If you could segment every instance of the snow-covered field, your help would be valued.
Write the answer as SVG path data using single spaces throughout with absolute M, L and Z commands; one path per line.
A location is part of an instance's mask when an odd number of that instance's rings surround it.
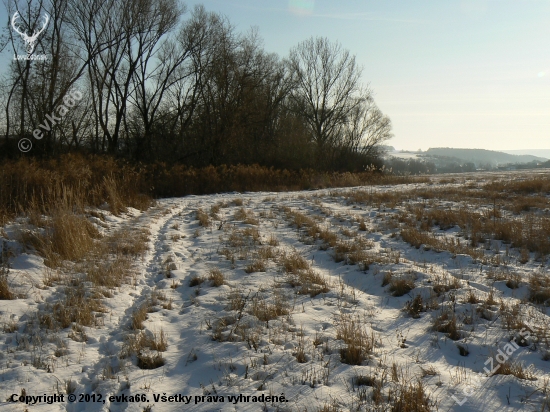
M 520 251 L 495 239 L 476 246 L 476 257 L 431 246 L 414 247 L 404 241 L 400 233 L 415 206 L 467 210 L 481 214 L 496 208 L 493 199 L 469 205 L 447 197 L 392 199 L 395 194 L 426 190 L 438 192 L 467 186 L 482 193 L 486 179 L 516 179 L 523 175 L 504 173 L 488 175 L 456 175 L 429 183 L 283 193 L 223 194 L 158 200 L 157 205 L 144 212 L 131 209 L 117 217 L 101 209 L 88 218 L 106 236 L 124 228 L 132 235 L 138 229 L 149 230 L 148 251 L 133 259 L 133 274 L 119 286 L 101 289 L 102 311 L 94 314 L 96 326 L 51 327 L 42 316 L 64 299 L 70 288 L 95 297 L 100 289 L 90 282 L 78 282 L 79 265 L 67 265 L 53 272 L 33 249 L 18 242 L 18 232 L 30 226 L 23 218 L 3 228 L 3 258 L 9 261 L 8 284 L 18 299 L 0 301 L 0 322 L 4 327 L 0 344 L 0 409 L 8 411 L 123 411 L 166 410 L 221 411 L 345 411 L 349 410 L 442 411 L 547 411 L 550 370 L 548 339 L 548 307 L 528 300 L 530 276 L 548 277 L 546 262 L 531 253 L 523 264 Z M 12 394 L 31 396 L 64 394 L 64 403 L 27 405 L 8 401 Z M 467 228 L 431 226 L 434 236 L 466 243 Z M 138 367 L 138 355 L 157 363 L 154 369 Z M 517 219 L 500 201 L 501 218 Z M 146 320 L 136 326 L 136 314 L 147 312 Z M 76 396 L 76 403 L 67 402 L 68 392 Z M 549 208 L 536 211 L 547 218 Z M 266 403 L 266 396 L 278 397 Z

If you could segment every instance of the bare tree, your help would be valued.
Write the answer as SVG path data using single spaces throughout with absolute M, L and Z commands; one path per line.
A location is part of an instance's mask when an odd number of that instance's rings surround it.
M 321 149 L 329 145 L 335 144 L 342 126 L 346 124 L 350 115 L 362 102 L 356 97 L 360 90 L 360 83 L 361 69 L 357 66 L 355 58 L 338 43 L 332 43 L 326 38 L 309 38 L 301 43 L 291 50 L 288 63 L 294 82 L 294 87 L 291 94 L 294 108 L 298 113 L 302 115 L 309 126 L 313 139 Z
M 366 91 L 359 99 L 359 104 L 357 104 L 349 114 L 347 123 L 343 127 L 341 132 L 342 134 L 340 141 L 342 146 L 353 152 L 359 153 L 367 157 L 378 156 L 377 147 L 382 143 L 388 140 L 393 136 L 391 132 L 392 127 L 390 118 L 385 116 L 376 105 L 370 91 Z
M 190 72 L 184 67 L 184 63 L 190 58 L 194 44 L 183 41 L 178 41 L 178 37 L 185 37 L 185 25 L 180 26 L 179 32 L 161 42 L 162 38 L 175 27 L 181 15 L 185 12 L 185 8 L 178 8 L 175 0 L 162 0 L 157 15 L 149 16 L 136 43 L 142 52 L 137 59 L 136 70 L 132 80 L 133 92 L 129 97 L 131 103 L 135 109 L 140 121 L 142 132 L 134 136 L 138 143 L 137 152 L 152 152 L 152 132 L 157 123 L 165 116 L 161 108 L 166 107 L 164 99 L 170 89 L 191 76 Z

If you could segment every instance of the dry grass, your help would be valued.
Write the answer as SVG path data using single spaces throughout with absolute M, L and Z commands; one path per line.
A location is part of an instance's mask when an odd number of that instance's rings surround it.
M 105 309 L 101 302 L 101 297 L 96 293 L 91 293 L 85 289 L 82 285 L 75 287 L 70 286 L 65 288 L 63 298 L 51 305 L 47 305 L 45 309 L 38 314 L 40 325 L 48 329 L 55 329 L 59 328 L 64 329 L 75 323 L 82 326 L 96 326 L 100 323 L 97 315 L 103 313 Z
M 279 242 L 276 236 L 277 235 L 271 234 L 268 240 L 268 245 L 274 247 L 275 247 L 279 245 Z
M 390 391 L 389 397 L 390 409 L 393 412 L 429 412 L 433 411 L 436 404 L 427 393 L 422 380 L 418 379 L 415 383 L 405 383 L 398 386 L 396 390 Z
M 550 275 L 543 273 L 534 273 L 529 278 L 529 301 L 538 304 L 545 304 L 549 301 L 550 297 Z
M 15 294 L 11 291 L 10 286 L 8 280 L 9 268 L 7 264 L 2 260 L 0 268 L 0 300 L 11 300 L 16 298 Z
M 369 261 L 367 250 L 372 249 L 373 245 L 373 242 L 362 237 L 359 236 L 351 240 L 337 240 L 335 244 L 333 244 L 333 251 L 332 256 L 335 262 L 341 262 L 343 261 L 348 264 L 364 263 L 368 266 L 365 262 Z
M 410 292 L 415 287 L 414 280 L 408 277 L 404 278 L 397 279 L 393 278 L 391 282 L 390 280 L 390 285 L 389 289 L 393 296 L 399 297 L 404 295 Z
M 261 239 L 260 234 L 257 228 L 253 227 L 249 227 L 244 229 L 231 229 L 227 238 L 226 242 L 229 247 L 236 248 L 242 248 L 254 246 L 261 243 Z
M 225 282 L 225 278 L 223 274 L 220 269 L 214 268 L 216 269 L 211 269 L 209 272 L 208 279 L 211 283 L 211 286 L 217 287 L 221 286 L 226 283 Z
M 358 317 L 353 317 L 344 313 L 340 318 L 337 327 L 337 333 L 336 338 L 342 340 L 346 345 L 345 347 L 340 349 L 340 357 L 342 362 L 351 365 L 361 365 L 367 358 L 374 348 L 375 341 L 374 332 L 368 333 L 364 325 Z
M 277 259 L 279 255 L 279 252 L 271 246 L 266 246 L 268 247 L 262 247 L 257 250 L 257 254 L 259 258 L 264 260 L 271 259 Z
M 151 349 L 156 351 L 159 352 L 165 352 L 168 346 L 166 334 L 164 332 L 162 328 L 161 327 L 160 332 L 156 333 L 156 331 L 153 335 L 153 337 L 149 345 Z
M 254 296 L 251 301 L 249 312 L 251 315 L 256 316 L 259 320 L 264 322 L 278 318 L 280 316 L 284 316 L 290 314 L 290 306 L 288 300 L 282 292 L 276 292 L 274 295 L 273 301 L 269 301 L 258 296 Z
M 151 307 L 150 302 L 146 302 L 141 305 L 132 313 L 131 320 L 131 330 L 140 330 L 144 329 L 143 321 L 147 320 L 148 315 L 147 315 Z
M 203 283 L 204 283 L 206 279 L 204 277 L 197 275 L 195 275 L 189 279 L 189 285 L 190 287 L 199 286 Z
M 50 287 L 63 280 L 63 277 L 59 271 L 46 267 L 43 274 L 43 285 L 46 287 Z
M 100 234 L 93 224 L 88 221 L 85 216 L 72 212 L 69 208 L 61 207 L 54 211 L 51 219 L 42 233 L 27 230 L 20 233 L 20 237 L 23 242 L 27 244 L 31 244 L 45 259 L 45 263 L 51 267 L 58 267 L 64 260 L 79 261 L 91 253 L 96 244 L 94 240 L 100 238 Z
M 242 207 L 235 213 L 234 218 L 236 220 L 241 221 L 246 224 L 254 225 L 258 225 L 259 221 L 255 216 L 252 210 L 246 210 Z
M 102 261 L 94 262 L 89 262 L 86 271 L 86 279 L 97 286 L 104 286 L 110 288 L 120 287 L 127 279 L 131 272 L 131 262 L 129 258 L 121 255 L 116 255 L 113 259 L 101 262 Z
M 236 289 L 231 289 L 227 297 L 229 304 L 228 306 L 229 310 L 238 311 L 240 311 L 239 312 L 243 310 L 247 303 L 247 298 L 240 292 Z
M 232 203 L 236 206 L 242 206 L 244 201 L 242 198 L 236 198 L 232 200 Z
M 211 223 L 209 215 L 201 209 L 199 207 L 196 212 L 196 218 L 199 222 L 199 225 L 203 227 L 209 227 Z
M 393 296 L 399 297 L 404 295 L 408 293 L 415 288 L 414 279 L 411 275 L 404 275 L 399 277 L 395 276 L 391 271 L 386 273 L 385 274 L 383 279 L 382 286 L 389 285 L 389 290 Z
M 141 369 L 147 369 L 145 370 L 155 369 L 165 365 L 165 360 L 160 353 L 152 353 L 146 352 L 144 353 L 142 352 L 137 354 L 137 366 Z
M 103 248 L 102 253 L 111 253 L 115 255 L 121 255 L 135 257 L 142 256 L 148 249 L 148 244 L 150 233 L 148 229 L 142 228 L 128 229 L 124 228 L 103 239 L 102 244 L 107 246 Z
M 420 318 L 420 313 L 426 311 L 426 306 L 424 303 L 422 296 L 418 294 L 411 300 L 407 301 L 403 309 L 406 312 L 413 318 L 416 319 Z
M 283 268 L 286 273 L 296 273 L 301 270 L 309 269 L 309 264 L 304 257 L 300 255 L 297 251 L 294 251 L 290 253 L 283 253 L 280 257 L 279 262 Z
M 310 268 L 306 269 L 298 269 L 291 272 L 288 272 L 286 281 L 293 287 L 299 287 L 297 294 L 308 295 L 314 297 L 322 293 L 328 293 L 330 290 L 328 281 L 317 272 Z
M 512 375 L 519 379 L 525 380 L 529 380 L 533 381 L 537 379 L 533 372 L 527 368 L 524 367 L 522 363 L 509 360 L 508 360 L 495 366 L 498 367 L 492 376 L 497 375 Z
M 453 340 L 458 340 L 461 338 L 461 334 L 458 328 L 456 316 L 449 311 L 444 309 L 439 315 L 434 318 L 433 328 L 435 331 L 447 334 L 448 337 Z
M 461 253 L 468 254 L 477 259 L 482 257 L 479 251 L 474 250 L 487 239 L 500 240 L 515 247 L 520 249 L 520 263 L 525 263 L 530 259 L 529 252 L 534 252 L 538 258 L 544 257 L 550 253 L 550 219 L 542 215 L 537 211 L 547 209 L 549 201 L 542 198 L 537 201 L 530 197 L 511 197 L 505 192 L 494 192 L 490 193 L 471 191 L 455 188 L 454 191 L 441 190 L 436 197 L 435 192 L 416 192 L 427 198 L 448 199 L 457 202 L 471 201 L 473 205 L 480 202 L 492 204 L 478 211 L 465 210 L 465 208 L 453 209 L 428 208 L 424 206 L 406 206 L 407 210 L 419 223 L 421 231 L 416 228 L 414 220 L 405 215 L 401 216 L 400 221 L 407 224 L 407 228 L 403 229 L 401 234 L 404 240 L 417 248 L 423 244 L 434 249 L 448 250 L 454 253 Z M 439 226 L 443 231 L 455 226 L 459 226 L 469 240 L 470 245 L 460 244 L 458 240 L 454 241 L 437 239 L 429 232 L 433 226 Z M 500 207 L 506 207 L 518 213 L 518 203 L 521 210 L 530 210 L 517 217 L 502 214 Z M 415 197 L 410 193 L 402 197 L 401 201 Z M 536 205 L 538 209 L 530 211 Z M 497 207 L 497 198 L 499 202 Z
M 98 207 L 107 202 L 114 213 L 118 213 L 128 205 L 145 211 L 151 204 L 151 199 L 147 194 L 151 186 L 145 177 L 146 171 L 138 165 L 132 166 L 125 162 L 106 156 L 71 154 L 65 154 L 55 158 L 38 160 L 22 157 L 15 161 L 4 160 L 0 166 L 0 185 L 3 189 L 0 193 L 0 224 L 18 214 L 39 214 L 52 216 L 52 210 L 62 203 L 82 210 L 86 207 Z
M 264 259 L 258 259 L 246 266 L 245 271 L 246 273 L 265 272 L 267 267 L 266 262 Z
M 441 275 L 437 273 L 431 280 L 432 289 L 436 294 L 438 296 L 451 290 L 460 289 L 461 285 L 459 280 L 451 275 L 445 274 Z

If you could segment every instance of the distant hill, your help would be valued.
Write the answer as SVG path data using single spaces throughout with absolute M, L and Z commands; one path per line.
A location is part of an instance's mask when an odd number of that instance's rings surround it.
M 515 155 L 531 155 L 548 159 L 550 159 L 550 149 L 525 149 L 521 150 L 502 150 L 502 152 Z
M 431 148 L 421 154 L 431 157 L 432 156 L 440 156 L 458 159 L 465 162 L 474 163 L 478 167 L 486 165 L 496 166 L 508 164 L 516 164 L 529 163 L 535 161 L 545 162 L 548 159 L 531 155 L 517 155 L 496 151 L 481 149 L 468 149 L 446 148 Z

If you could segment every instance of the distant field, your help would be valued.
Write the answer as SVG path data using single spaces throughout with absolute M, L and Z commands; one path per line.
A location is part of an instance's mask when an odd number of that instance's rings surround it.
M 49 216 L 24 216 L 5 225 L 1 230 L 0 315 L 4 337 L 0 342 L 2 410 L 22 411 L 24 405 L 6 401 L 13 394 L 101 394 L 105 403 L 34 405 L 31 410 L 158 411 L 170 410 L 220 411 L 541 411 L 550 409 L 550 318 L 550 276 L 547 267 L 550 250 L 550 170 L 528 172 L 472 173 L 430 177 L 425 183 L 274 193 L 236 193 L 163 199 L 145 211 L 122 207 L 116 216 L 106 206 L 75 214 L 69 207 Z M 161 400 L 162 395 L 191 395 L 189 406 Z M 265 402 L 267 396 L 283 396 L 287 402 Z M 140 395 L 135 402 L 122 397 Z

